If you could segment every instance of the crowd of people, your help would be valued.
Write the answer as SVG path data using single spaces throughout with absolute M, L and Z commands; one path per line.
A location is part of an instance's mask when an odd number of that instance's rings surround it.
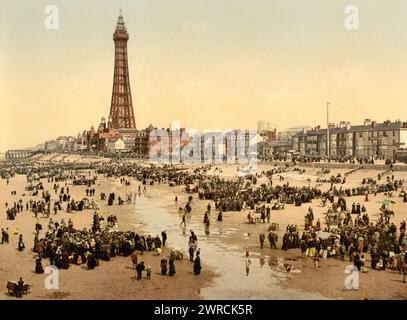
M 370 270 L 385 270 L 389 268 L 397 270 L 404 275 L 407 262 L 407 247 L 406 222 L 403 220 L 398 228 L 391 220 L 391 217 L 381 213 L 379 218 L 375 223 L 371 222 L 368 214 L 356 211 L 351 213 L 347 212 L 343 223 L 339 223 L 336 229 L 329 230 L 327 227 L 321 230 L 321 224 L 319 220 L 314 224 L 313 210 L 310 207 L 305 217 L 305 228 L 300 237 L 298 225 L 288 225 L 282 239 L 281 250 L 300 249 L 304 256 L 313 258 L 317 266 L 319 259 L 333 257 L 352 262 L 359 271 L 368 272 L 366 263 L 368 255 L 370 255 Z M 277 249 L 278 234 L 272 230 L 268 235 L 271 249 Z M 266 237 L 264 233 L 259 233 L 260 248 L 263 249 Z M 352 214 L 356 215 L 353 219 Z
M 80 265 L 85 264 L 89 270 L 95 269 L 101 261 L 107 261 L 116 256 L 130 257 L 136 272 L 136 279 L 141 281 L 143 270 L 151 279 L 152 267 L 144 265 L 144 261 L 139 261 L 139 256 L 148 251 L 159 255 L 167 240 L 167 234 L 164 229 L 160 236 L 142 235 L 134 231 L 119 231 L 117 215 L 109 215 L 106 219 L 97 211 L 93 216 L 92 228 L 75 229 L 72 220 L 55 222 L 50 217 L 52 205 L 55 215 L 66 205 L 67 212 L 83 210 L 87 204 L 85 200 L 76 201 L 71 197 L 68 182 L 75 181 L 85 181 L 87 197 L 94 197 L 96 190 L 92 185 L 98 176 L 88 180 L 82 175 L 84 170 L 108 177 L 120 178 L 120 185 L 130 186 L 130 177 L 137 179 L 146 193 L 146 185 L 167 184 L 169 188 L 176 186 L 188 186 L 188 192 L 197 194 L 199 199 L 212 201 L 218 214 L 217 221 L 222 222 L 223 212 L 249 210 L 248 221 L 253 222 L 252 210 L 259 213 L 261 222 L 270 224 L 271 210 L 284 209 L 284 205 L 294 205 L 299 207 L 320 198 L 324 206 L 329 205 L 328 212 L 340 213 L 336 229 L 329 226 L 322 228 L 320 220 L 315 221 L 313 209 L 309 208 L 304 218 L 304 229 L 300 231 L 299 225 L 288 224 L 279 242 L 279 231 L 270 227 L 267 233 L 259 233 L 260 248 L 268 240 L 271 248 L 284 250 L 299 249 L 304 256 L 311 257 L 317 263 L 320 258 L 336 257 L 342 260 L 349 259 L 359 270 L 366 271 L 366 256 L 370 255 L 370 269 L 398 268 L 402 273 L 407 262 L 407 248 L 406 223 L 402 222 L 398 228 L 391 220 L 391 216 L 383 212 L 376 222 L 372 222 L 364 205 L 354 201 L 348 209 L 345 198 L 364 195 L 367 202 L 370 196 L 382 193 L 391 194 L 400 190 L 403 201 L 407 203 L 407 196 L 403 189 L 404 181 L 391 176 L 363 179 L 359 186 L 350 189 L 344 186 L 345 178 L 332 176 L 325 181 L 332 183 L 330 189 L 326 192 L 316 186 L 293 186 L 288 182 L 273 185 L 273 179 L 277 175 L 281 183 L 285 181 L 282 174 L 295 168 L 281 166 L 262 173 L 229 179 L 209 173 L 211 166 L 203 166 L 190 171 L 170 166 L 135 165 L 125 161 L 113 161 L 103 165 L 69 165 L 65 168 L 45 164 L 29 169 L 29 165 L 17 165 L 10 173 L 10 179 L 16 174 L 26 174 L 28 183 L 39 182 L 31 191 L 31 197 L 38 196 L 24 203 L 20 199 L 10 206 L 6 203 L 7 219 L 15 219 L 18 213 L 25 211 L 33 212 L 35 217 L 40 213 L 49 218 L 48 228 L 41 238 L 42 227 L 37 219 L 33 250 L 37 255 L 34 271 L 39 274 L 44 272 L 42 264 L 45 259 L 49 259 L 49 264 L 67 270 L 71 264 Z M 193 264 L 193 273 L 198 276 L 201 272 L 200 251 L 196 234 L 192 230 L 187 245 L 190 260 Z M 172 251 L 170 256 L 161 258 L 159 266 L 162 275 L 176 276 L 175 262 L 177 258 Z M 51 192 L 44 189 L 40 179 L 45 179 L 54 184 L 54 192 L 57 197 L 53 202 Z M 184 209 L 181 225 L 186 226 L 185 216 L 192 210 L 191 195 Z M 203 221 L 208 230 L 210 223 L 209 215 L 212 209 L 209 203 Z M 2 243 L 9 243 L 9 229 L 2 229 Z M 17 250 L 24 251 L 25 243 L 20 233 Z M 117 195 L 113 191 L 108 197 L 108 204 L 113 205 Z M 258 183 L 261 174 L 267 177 L 267 183 Z M 118 196 L 118 204 L 128 203 Z M 106 194 L 100 193 L 101 202 L 106 199 Z M 136 192 L 129 197 L 135 201 Z M 142 192 L 139 185 L 138 194 Z M 337 183 L 343 183 L 338 188 Z

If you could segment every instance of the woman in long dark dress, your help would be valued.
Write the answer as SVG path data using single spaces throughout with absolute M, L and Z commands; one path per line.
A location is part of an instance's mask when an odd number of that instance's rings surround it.
M 96 261 L 94 255 L 91 253 L 90 253 L 87 259 L 87 264 L 88 270 L 93 269 L 94 269 L 96 265 Z
M 62 253 L 61 264 L 61 269 L 68 269 L 70 264 L 69 255 L 67 251 L 65 251 Z
M 18 249 L 19 251 L 23 251 L 25 248 L 25 246 L 23 240 L 23 236 L 21 235 L 19 236 Z
M 167 261 L 165 258 L 161 260 L 161 273 L 162 275 L 166 275 L 167 271 Z
M 195 275 L 199 275 L 201 271 L 201 266 L 200 259 L 199 255 L 197 255 L 194 262 L 193 270 Z
M 169 264 L 169 275 L 171 276 L 175 274 L 176 274 L 174 262 L 174 258 L 172 257 L 170 257 Z
M 194 253 L 194 247 L 191 245 L 190 244 L 189 251 L 190 260 L 191 262 L 193 261 Z
M 41 258 L 37 257 L 36 261 L 35 272 L 35 273 L 40 274 L 44 273 L 44 270 L 42 265 Z

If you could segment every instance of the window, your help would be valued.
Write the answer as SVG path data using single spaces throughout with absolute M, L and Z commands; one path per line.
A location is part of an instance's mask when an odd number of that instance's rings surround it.
M 361 138 L 363 137 L 363 133 L 361 131 L 359 134 L 360 139 Z
M 387 132 L 385 130 L 383 133 L 384 138 L 385 137 L 387 136 Z
M 395 133 L 397 132 L 393 131 L 393 137 L 397 136 L 396 135 Z

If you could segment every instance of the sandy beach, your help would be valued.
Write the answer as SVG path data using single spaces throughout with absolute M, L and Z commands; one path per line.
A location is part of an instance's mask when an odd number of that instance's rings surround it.
M 100 214 L 105 217 L 113 213 L 117 216 L 120 230 L 135 230 L 153 236 L 165 228 L 169 233 L 168 246 L 181 248 L 187 257 L 187 236 L 191 228 L 197 233 L 202 255 L 203 270 L 201 275 L 195 276 L 192 271 L 192 264 L 187 258 L 176 262 L 177 274 L 172 277 L 159 275 L 159 257 L 152 256 L 150 251 L 139 257 L 153 268 L 152 280 L 136 281 L 130 258 L 116 257 L 109 262 L 102 262 L 98 268 L 89 271 L 84 267 L 73 265 L 67 270 L 60 270 L 60 290 L 47 290 L 44 286 L 45 275 L 34 274 L 34 254 L 31 250 L 33 243 L 35 218 L 32 212 L 19 213 L 14 221 L 6 220 L 5 214 L 0 217 L 0 227 L 9 227 L 11 234 L 10 245 L 0 245 L 0 281 L 5 286 L 8 280 L 17 280 L 21 275 L 24 281 L 32 285 L 31 293 L 23 297 L 27 299 L 190 299 L 233 298 L 274 299 L 407 299 L 403 277 L 393 270 L 379 271 L 371 270 L 367 273 L 360 273 L 359 290 L 349 290 L 344 287 L 345 267 L 352 263 L 334 258 L 322 259 L 318 268 L 314 267 L 313 261 L 301 255 L 300 249 L 281 250 L 281 239 L 287 224 L 298 224 L 301 233 L 304 228 L 304 217 L 309 207 L 313 208 L 315 216 L 325 227 L 324 213 L 326 208 L 322 208 L 320 198 L 302 206 L 286 205 L 284 210 L 272 211 L 270 221 L 280 224 L 278 250 L 270 249 L 266 240 L 264 249 L 260 249 L 258 237 L 260 232 L 267 233 L 268 223 L 247 224 L 247 211 L 237 212 L 223 212 L 223 222 L 216 221 L 216 211 L 211 214 L 211 225 L 209 234 L 205 233 L 203 218 L 209 200 L 199 200 L 197 194 L 193 194 L 192 212 L 187 215 L 187 228 L 180 227 L 181 215 L 177 208 L 184 206 L 188 197 L 184 186 L 169 187 L 166 183 L 147 186 L 147 193 L 138 198 L 135 205 L 107 206 L 106 202 L 100 202 Z M 329 174 L 321 175 L 321 169 L 306 167 L 302 174 L 292 170 L 282 173 L 283 181 L 274 180 L 276 184 L 288 183 L 293 186 L 316 185 L 323 190 L 329 189 L 330 183 L 317 183 L 315 179 L 345 173 L 348 169 L 332 169 Z M 7 187 L 5 180 L 0 180 L 0 191 L 3 209 L 6 200 L 9 204 L 21 199 L 25 202 L 31 198 L 24 189 L 26 184 L 25 176 L 15 176 Z M 136 191 L 141 182 L 131 179 L 131 186 L 123 187 L 117 179 L 99 176 L 96 185 L 96 201 L 100 192 L 123 194 Z M 371 220 L 375 222 L 379 216 L 379 201 L 389 197 L 383 193 L 376 196 L 371 195 L 368 203 L 363 196 L 345 198 L 349 206 L 353 202 L 364 204 Z M 72 219 L 76 228 L 91 227 L 93 209 L 81 212 L 50 214 L 53 219 Z M 359 186 L 363 178 L 376 178 L 379 170 L 358 170 L 347 176 L 346 187 Z M 406 219 L 407 204 L 394 192 L 392 199 L 396 202 L 392 207 L 396 214 L 392 220 L 398 226 L 401 221 Z M 72 162 L 109 161 L 101 158 L 82 158 L 78 156 L 48 156 L 47 160 Z M 230 178 L 236 176 L 237 166 L 218 166 L 218 170 L 212 169 L 210 173 Z M 26 250 L 22 253 L 17 251 L 18 235 L 12 234 L 16 229 L 25 236 Z M 85 186 L 70 186 L 72 195 L 76 200 L 85 197 Z M 257 173 L 273 168 L 273 164 L 258 164 Z M 395 179 L 407 179 L 407 172 L 394 171 Z M 246 266 L 245 253 L 247 247 L 250 253 L 250 265 Z M 295 272 L 286 272 L 286 264 L 294 266 Z M 0 299 L 12 299 L 5 290 Z M 41 222 L 45 228 L 49 219 L 41 218 Z M 262 175 L 257 183 L 264 183 L 267 179 Z M 52 185 L 44 181 L 45 189 L 52 189 Z M 17 190 L 17 196 L 11 196 L 11 190 Z M 366 265 L 371 264 L 367 253 Z M 162 255 L 168 256 L 168 251 L 164 250 Z M 178 202 L 173 201 L 178 196 Z
M 116 257 L 107 262 L 101 261 L 100 266 L 93 270 L 87 270 L 85 265 L 79 266 L 71 264 L 69 270 L 60 270 L 59 282 L 59 290 L 47 290 L 43 284 L 48 274 L 35 275 L 35 255 L 32 251 L 34 235 L 35 218 L 33 213 L 24 211 L 18 214 L 16 220 L 6 220 L 5 214 L 0 217 L 0 228 L 8 227 L 10 231 L 10 244 L 0 245 L 0 282 L 4 284 L 5 289 L 7 281 L 17 281 L 20 276 L 31 286 L 31 294 L 23 295 L 25 299 L 165 299 L 199 299 L 200 289 L 205 285 L 209 285 L 214 275 L 210 269 L 203 269 L 202 274 L 198 277 L 193 274 L 192 263 L 187 259 L 176 261 L 176 275 L 172 277 L 168 276 L 161 276 L 159 270 L 160 259 L 169 256 L 169 248 L 164 249 L 160 257 L 153 256 L 151 252 L 146 252 L 139 256 L 139 261 L 144 261 L 146 266 L 151 266 L 153 270 L 151 280 L 135 281 L 135 274 L 130 257 Z M 26 185 L 26 179 L 22 176 L 16 176 L 7 187 L 6 180 L 0 180 L 0 193 L 2 194 L 3 206 L 5 202 L 12 203 L 18 199 L 26 200 L 33 197 L 22 196 L 27 193 L 24 189 Z M 121 214 L 119 206 L 108 207 L 106 203 L 101 203 L 100 214 L 105 217 L 115 213 L 118 217 L 118 222 L 120 230 L 135 230 L 142 233 L 144 229 L 139 226 L 134 213 Z M 76 229 L 90 228 L 92 223 L 93 210 L 85 210 L 81 212 L 68 213 L 59 211 L 57 215 L 50 216 L 54 221 L 62 219 L 66 221 L 71 218 Z M 98 192 L 107 192 L 120 189 L 120 184 L 115 181 L 101 181 L 97 181 Z M 72 196 L 77 200 L 85 197 L 85 186 L 70 186 Z M 24 235 L 26 249 L 22 252 L 17 251 L 18 237 L 20 233 Z M 46 229 L 49 219 L 39 216 L 41 225 Z M 4 294 L 0 295 L 1 299 L 16 299 L 9 296 L 6 290 L 2 290 Z M 10 196 L 11 190 L 17 190 L 17 196 Z M 51 189 L 52 185 L 44 182 L 45 189 Z M 49 265 L 48 260 L 43 266 Z M 15 230 L 19 234 L 14 234 Z

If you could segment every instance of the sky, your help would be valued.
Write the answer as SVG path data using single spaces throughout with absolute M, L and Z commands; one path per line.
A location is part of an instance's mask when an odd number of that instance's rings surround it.
M 377 121 L 407 119 L 405 104 L 407 93 L 407 1 L 401 0 L 198 0 L 0 0 L 0 125 L 0 151 L 33 146 L 62 135 L 74 135 L 99 124 L 101 117 L 108 117 L 112 90 L 114 47 L 112 36 L 120 8 L 130 36 L 128 44 L 129 71 L 136 123 L 139 130 L 151 124 L 158 127 L 168 127 L 171 122 L 178 119 L 183 127 L 201 129 L 255 128 L 258 120 L 271 121 L 280 131 L 295 125 L 326 125 L 326 101 L 331 103 L 330 116 L 331 122 L 348 121 L 356 125 L 368 117 Z M 359 30 L 345 29 L 345 7 L 351 3 L 359 8 Z M 59 30 L 47 30 L 43 24 L 48 15 L 43 11 L 51 3 L 59 8 Z

